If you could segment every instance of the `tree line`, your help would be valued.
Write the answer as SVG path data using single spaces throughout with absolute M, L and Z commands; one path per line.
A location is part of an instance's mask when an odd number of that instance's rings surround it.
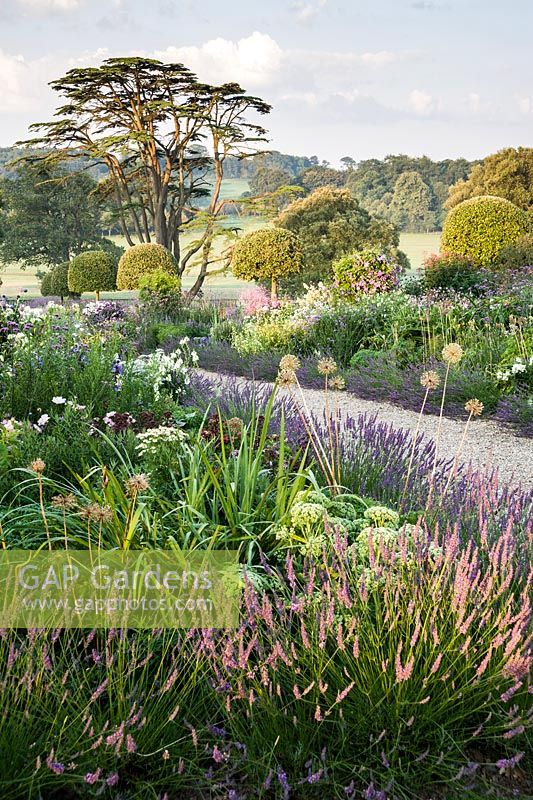
M 267 131 L 257 120 L 271 111 L 270 105 L 232 82 L 218 86 L 203 84 L 185 66 L 136 57 L 107 59 L 100 67 L 74 69 L 51 85 L 61 98 L 53 120 L 33 125 L 34 138 L 0 150 L 0 261 L 48 266 L 61 263 L 81 252 L 96 248 L 117 252 L 110 235 L 120 231 L 128 245 L 154 242 L 163 246 L 174 256 L 179 277 L 194 266 L 196 270 L 190 298 L 199 292 L 208 273 L 228 263 L 215 241 L 228 235 L 227 215 L 232 206 L 222 189 L 223 178 L 247 177 L 249 189 L 232 204 L 237 213 L 253 213 L 306 237 L 302 219 L 315 226 L 308 242 L 317 265 L 330 254 L 319 254 L 317 248 L 337 249 L 346 239 L 357 245 L 361 229 L 369 240 L 386 239 L 389 247 L 398 247 L 398 230 L 422 231 L 439 229 L 448 208 L 470 196 L 489 193 L 505 197 L 529 210 L 533 191 L 533 149 L 510 147 L 477 163 L 461 159 L 439 161 L 402 155 L 360 161 L 344 156 L 340 170 L 317 158 L 266 151 Z

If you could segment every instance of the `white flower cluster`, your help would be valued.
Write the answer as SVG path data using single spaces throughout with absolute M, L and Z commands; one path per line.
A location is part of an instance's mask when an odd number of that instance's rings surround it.
M 517 357 L 511 366 L 506 369 L 501 369 L 496 372 L 496 380 L 503 382 L 508 382 L 512 377 L 526 372 L 529 366 L 533 366 L 533 355 L 528 358 Z
M 141 356 L 134 361 L 133 368 L 136 373 L 145 375 L 153 386 L 155 400 L 159 399 L 163 390 L 168 390 L 176 399 L 183 391 L 184 387 L 190 383 L 189 369 L 197 364 L 198 356 L 196 352 L 189 349 L 189 338 L 183 338 L 179 343 L 179 347 L 167 355 L 163 350 L 159 349 L 147 356 Z
M 136 448 L 140 456 L 156 456 L 159 450 L 162 445 L 172 445 L 179 444 L 185 441 L 187 437 L 186 433 L 182 430 L 178 428 L 166 426 L 160 426 L 155 428 L 149 429 L 144 432 L 137 434 L 138 443 Z

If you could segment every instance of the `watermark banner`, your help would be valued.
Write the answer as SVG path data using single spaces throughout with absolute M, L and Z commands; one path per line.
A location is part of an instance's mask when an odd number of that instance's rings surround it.
M 126 628 L 230 628 L 238 626 L 241 586 L 237 551 L 204 552 L 200 551 L 54 551 L 0 550 L 0 628 L 91 628 L 95 627 Z

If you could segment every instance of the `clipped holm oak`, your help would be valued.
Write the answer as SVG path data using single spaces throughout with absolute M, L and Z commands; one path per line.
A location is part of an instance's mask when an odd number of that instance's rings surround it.
M 235 247 L 232 255 L 231 266 L 233 274 L 238 278 L 259 281 L 267 279 L 271 279 L 271 292 L 273 301 L 277 298 L 277 284 L 280 277 L 299 271 L 303 264 L 303 256 L 298 237 L 290 231 L 277 228 L 264 228 L 247 234 Z
M 154 243 L 142 243 L 129 248 L 123 255 L 119 261 L 117 277 L 117 289 L 122 290 L 134 290 L 139 288 L 139 281 L 142 277 L 154 272 L 164 272 L 177 276 L 177 266 L 176 261 L 170 252 L 164 246 Z
M 68 269 L 68 291 L 76 293 L 95 292 L 97 301 L 101 291 L 115 291 L 117 267 L 115 259 L 108 253 L 104 251 L 89 251 L 80 254 L 71 260 Z
M 450 211 L 444 223 L 441 242 L 441 252 L 453 253 L 467 258 L 474 264 L 487 267 L 496 262 L 502 249 L 517 242 L 529 230 L 529 220 L 526 212 L 504 198 L 488 195 L 471 198 L 460 203 Z

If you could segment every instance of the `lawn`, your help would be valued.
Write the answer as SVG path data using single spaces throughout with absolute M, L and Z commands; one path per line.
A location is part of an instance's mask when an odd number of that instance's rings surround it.
M 433 232 L 429 233 L 400 233 L 400 249 L 405 252 L 409 259 L 413 269 L 419 269 L 422 265 L 424 257 L 428 254 L 438 252 L 440 248 L 440 242 L 441 236 L 440 232 Z

